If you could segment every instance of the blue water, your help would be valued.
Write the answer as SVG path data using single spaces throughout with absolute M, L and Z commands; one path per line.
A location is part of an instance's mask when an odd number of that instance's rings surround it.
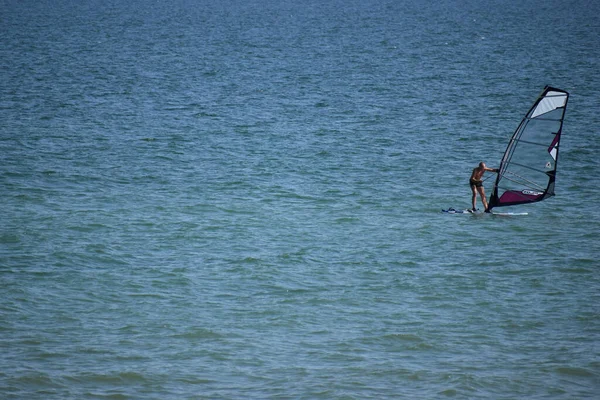
M 7 399 L 180 399 L 184 398 L 421 399 L 594 399 L 600 394 L 600 262 L 598 191 L 600 103 L 600 3 L 585 1 L 274 1 L 5 1 L 0 2 L 0 279 L 0 397 Z M 441 207 L 467 208 L 471 202 L 467 178 L 480 160 L 496 168 L 510 136 L 533 101 L 547 83 L 570 92 L 559 161 L 556 198 L 516 209 L 529 215 L 509 217 L 441 214 Z

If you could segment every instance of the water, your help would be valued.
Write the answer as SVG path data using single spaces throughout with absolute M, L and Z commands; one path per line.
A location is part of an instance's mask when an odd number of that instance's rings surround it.
M 588 399 L 600 394 L 598 233 L 598 117 L 600 51 L 598 5 L 592 2 L 412 1 L 185 1 L 163 2 L 136 0 L 126 2 L 1 2 L 0 7 L 0 192 L 3 204 L 0 234 L 0 397 L 29 399 L 98 398 L 351 398 Z M 468 173 L 480 160 L 495 168 L 519 120 L 546 83 L 571 92 L 561 149 L 556 198 L 521 209 L 530 215 L 511 218 L 441 214 L 441 207 L 469 207 Z

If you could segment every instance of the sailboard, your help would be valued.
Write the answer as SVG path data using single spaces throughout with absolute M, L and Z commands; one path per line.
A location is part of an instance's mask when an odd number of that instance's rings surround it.
M 440 210 L 444 213 L 452 214 L 475 215 L 487 215 L 483 211 L 479 210 L 474 211 L 469 209 L 459 209 L 449 208 Z M 489 213 L 493 215 L 506 216 L 513 216 L 528 215 L 528 212 L 500 212 L 492 211 Z
M 506 206 L 532 203 L 542 201 L 554 196 L 555 182 L 558 160 L 560 142 L 569 93 L 563 90 L 546 86 L 520 123 L 510 140 L 500 164 L 494 186 L 489 203 L 489 209 Z
M 442 212 L 452 214 L 472 214 L 473 212 L 472 210 L 448 208 L 449 209 L 442 209 Z
M 569 94 L 568 92 L 554 87 L 546 86 L 520 123 L 511 138 L 499 166 L 493 190 L 487 207 L 491 213 L 497 215 L 527 215 L 527 212 L 502 212 L 492 211 L 493 208 L 539 202 L 554 196 L 555 183 L 560 143 Z M 453 214 L 477 214 L 467 210 L 457 210 L 450 208 L 441 212 Z

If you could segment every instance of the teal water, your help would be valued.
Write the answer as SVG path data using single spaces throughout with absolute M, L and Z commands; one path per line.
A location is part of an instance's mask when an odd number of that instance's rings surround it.
M 600 305 L 598 178 L 600 76 L 600 10 L 595 2 L 419 1 L 148 1 L 15 2 L 0 1 L 0 194 L 3 203 L 0 228 L 0 397 L 8 399 L 121 398 L 159 399 L 218 398 L 594 399 L 600 392 Z M 480 160 L 496 167 L 517 124 L 546 83 L 571 92 L 559 161 L 556 198 L 516 210 L 530 213 L 524 217 L 444 215 L 439 209 L 470 205 L 469 172 Z

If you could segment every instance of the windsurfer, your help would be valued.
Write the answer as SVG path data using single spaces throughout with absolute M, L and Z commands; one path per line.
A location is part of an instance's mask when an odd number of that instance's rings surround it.
M 488 168 L 484 162 L 480 162 L 478 167 L 474 168 L 471 176 L 469 182 L 472 192 L 472 212 L 476 211 L 476 205 L 477 193 L 479 193 L 482 202 L 485 210 L 485 212 L 489 212 L 488 205 L 484 190 L 482 177 L 486 171 L 494 172 L 498 172 L 498 169 Z

